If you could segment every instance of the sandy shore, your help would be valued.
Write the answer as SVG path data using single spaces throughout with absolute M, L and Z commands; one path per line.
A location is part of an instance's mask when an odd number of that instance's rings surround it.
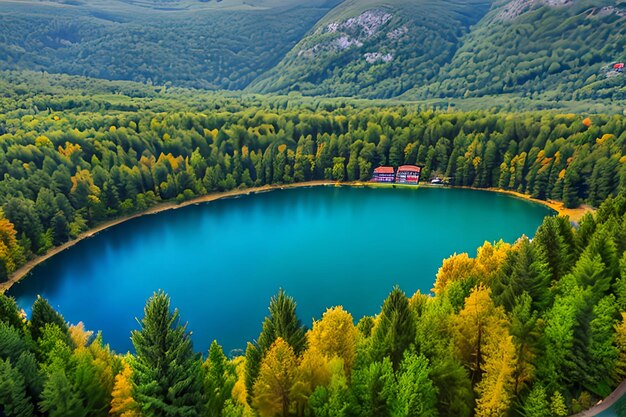
M 243 189 L 238 189 L 226 192 L 213 193 L 198 197 L 181 203 L 171 202 L 166 202 L 158 204 L 145 211 L 111 220 L 103 223 L 83 233 L 74 239 L 50 250 L 46 254 L 38 256 L 28 261 L 13 273 L 8 281 L 0 283 L 0 293 L 7 291 L 12 285 L 19 281 L 29 273 L 34 267 L 83 240 L 91 237 L 109 228 L 132 219 L 143 216 L 181 208 L 191 205 L 203 203 L 225 198 L 280 189 L 334 185 L 336 182 L 324 181 L 312 181 L 309 182 L 279 185 L 268 185 Z
M 277 185 L 269 185 L 209 194 L 192 199 L 179 204 L 175 202 L 167 202 L 159 204 L 145 211 L 131 215 L 125 216 L 105 222 L 83 233 L 75 239 L 52 249 L 45 254 L 31 259 L 14 272 L 8 281 L 0 283 L 0 293 L 7 291 L 10 287 L 28 274 L 34 267 L 83 240 L 91 237 L 106 229 L 135 218 L 170 210 L 177 209 L 191 205 L 208 202 L 220 199 L 280 189 L 336 185 L 347 186 L 371 186 L 375 187 L 380 185 L 366 182 L 350 182 L 338 183 L 330 181 L 311 181 L 300 183 Z M 449 188 L 463 188 L 503 193 L 548 206 L 556 211 L 561 215 L 568 215 L 572 221 L 579 221 L 585 213 L 593 211 L 589 206 L 582 206 L 576 209 L 568 209 L 564 207 L 563 203 L 550 200 L 546 201 L 534 199 L 527 195 L 511 191 L 493 188 L 455 187 Z M 419 184 L 423 187 L 432 187 L 427 184 Z

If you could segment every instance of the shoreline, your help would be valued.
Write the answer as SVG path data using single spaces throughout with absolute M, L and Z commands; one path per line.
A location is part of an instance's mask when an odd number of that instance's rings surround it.
M 170 201 L 160 203 L 144 211 L 106 221 L 82 233 L 78 237 L 50 250 L 45 255 L 40 255 L 28 261 L 15 271 L 7 281 L 0 283 L 0 293 L 4 293 L 30 273 L 36 266 L 85 239 L 90 238 L 105 230 L 135 218 L 213 201 L 221 199 L 282 189 L 300 188 L 326 186 L 341 186 L 378 188 L 381 184 L 360 181 L 350 182 L 341 182 L 322 180 L 288 184 L 270 185 L 206 194 L 181 203 Z M 524 194 L 513 191 L 494 188 L 482 188 L 459 186 L 448 186 L 442 187 L 429 184 L 420 184 L 419 187 L 432 188 L 448 188 L 467 189 L 500 193 L 509 195 L 546 206 L 554 210 L 560 215 L 569 215 L 571 221 L 579 221 L 585 213 L 594 211 L 590 206 L 582 206 L 576 209 L 566 209 L 562 202 L 538 200 Z M 382 184 L 386 187 L 391 188 L 399 184 Z M 405 188 L 401 184 L 399 188 Z M 405 186 L 414 188 L 415 186 Z

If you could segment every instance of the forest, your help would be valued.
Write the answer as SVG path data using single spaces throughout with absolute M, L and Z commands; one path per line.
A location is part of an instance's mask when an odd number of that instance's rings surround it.
M 431 294 L 408 294 L 394 287 L 376 317 L 353 317 L 340 306 L 331 306 L 319 321 L 304 324 L 296 315 L 296 302 L 281 290 L 272 299 L 258 339 L 249 343 L 244 356 L 227 358 L 216 341 L 207 352 L 195 352 L 188 332 L 166 294 L 158 291 L 147 301 L 140 329 L 131 334 L 134 353 L 114 353 L 102 338 L 79 323 L 70 324 L 41 297 L 34 303 L 29 320 L 20 312 L 14 300 L 0 294 L 0 407 L 7 416 L 368 416 L 493 416 L 562 417 L 589 407 L 616 387 L 626 372 L 626 223 L 626 117 L 619 115 L 440 110 L 396 103 L 381 105 L 344 100 L 312 101 L 282 97 L 204 95 L 189 97 L 147 86 L 93 81 L 83 90 L 80 78 L 71 78 L 74 90 L 59 80 L 34 83 L 27 92 L 21 82 L 0 84 L 0 281 L 7 280 L 20 265 L 105 221 L 142 211 L 161 202 L 180 202 L 209 193 L 268 184 L 284 184 L 321 179 L 337 182 L 367 181 L 378 165 L 422 164 L 424 179 L 446 176 L 452 185 L 513 190 L 536 198 L 562 200 L 569 208 L 584 204 L 599 208 L 573 228 L 567 218 L 547 217 L 533 238 L 521 237 L 516 243 L 486 242 L 473 257 L 460 253 L 443 261 Z
M 104 92 L 98 95 L 20 94 L 20 86 L 0 101 L 0 196 L 2 235 L 0 250 L 0 282 L 6 280 L 25 261 L 71 239 L 105 220 L 142 211 L 162 201 L 184 201 L 204 194 L 254 186 L 321 180 L 343 182 L 368 181 L 374 168 L 381 165 L 422 164 L 424 181 L 434 176 L 448 177 L 452 185 L 513 190 L 536 198 L 562 200 L 568 208 L 584 203 L 594 206 L 626 188 L 626 117 L 617 115 L 581 115 L 550 112 L 507 113 L 483 111 L 464 112 L 442 111 L 398 105 L 361 107 L 345 101 L 313 105 L 292 103 L 285 99 L 243 99 L 214 96 L 188 104 L 146 90 L 144 98 L 133 98 Z
M 514 244 L 485 242 L 473 258 L 464 253 L 445 259 L 437 274 L 432 295 L 417 293 L 409 297 L 399 288 L 393 288 L 377 316 L 356 319 L 340 306 L 330 307 L 308 329 L 297 316 L 296 301 L 281 290 L 272 299 L 258 339 L 249 343 L 244 356 L 227 358 L 216 340 L 203 355 L 194 351 L 190 335 L 164 292 L 157 292 L 147 301 L 139 329 L 130 334 L 135 352 L 122 355 L 112 352 L 101 336 L 85 329 L 81 322 L 72 326 L 41 297 L 35 301 L 28 321 L 12 299 L 0 293 L 0 407 L 7 416 L 315 416 L 496 416 L 563 417 L 587 408 L 611 392 L 626 373 L 626 196 L 609 197 L 594 215 L 588 214 L 575 229 L 565 217 L 546 217 L 532 240 L 522 237 Z

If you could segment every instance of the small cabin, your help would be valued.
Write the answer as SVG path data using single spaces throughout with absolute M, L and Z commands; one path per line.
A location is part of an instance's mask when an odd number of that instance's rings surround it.
M 616 72 L 622 72 L 624 71 L 625 63 L 615 63 L 613 67 Z
M 405 184 L 418 184 L 420 178 L 421 168 L 417 166 L 411 165 L 403 165 L 398 168 L 396 175 L 396 183 Z
M 371 181 L 371 182 L 386 183 L 393 183 L 395 178 L 395 172 L 393 167 L 383 166 L 375 168 Z

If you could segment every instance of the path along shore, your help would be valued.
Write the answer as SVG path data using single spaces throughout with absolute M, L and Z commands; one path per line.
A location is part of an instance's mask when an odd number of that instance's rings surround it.
M 279 185 L 268 185 L 208 194 L 181 203 L 171 202 L 160 203 L 144 211 L 105 222 L 83 233 L 74 239 L 50 250 L 45 254 L 36 257 L 28 261 L 13 273 L 8 281 L 0 283 L 0 294 L 4 292 L 27 275 L 34 267 L 81 241 L 109 228 L 132 219 L 139 217 L 220 199 L 280 189 L 336 185 L 343 186 L 368 186 L 377 187 L 381 185 L 367 182 L 349 182 L 339 183 L 331 181 L 311 181 L 298 183 Z M 550 200 L 546 201 L 532 198 L 530 196 L 512 191 L 490 188 L 458 187 L 446 187 L 450 188 L 462 188 L 494 192 L 503 193 L 548 206 L 556 211 L 561 215 L 568 215 L 572 221 L 578 222 L 584 214 L 594 210 L 585 205 L 575 209 L 568 209 L 564 207 L 563 203 Z M 385 187 L 396 186 L 398 184 L 384 184 Z M 431 185 L 424 184 L 419 186 L 431 187 Z

